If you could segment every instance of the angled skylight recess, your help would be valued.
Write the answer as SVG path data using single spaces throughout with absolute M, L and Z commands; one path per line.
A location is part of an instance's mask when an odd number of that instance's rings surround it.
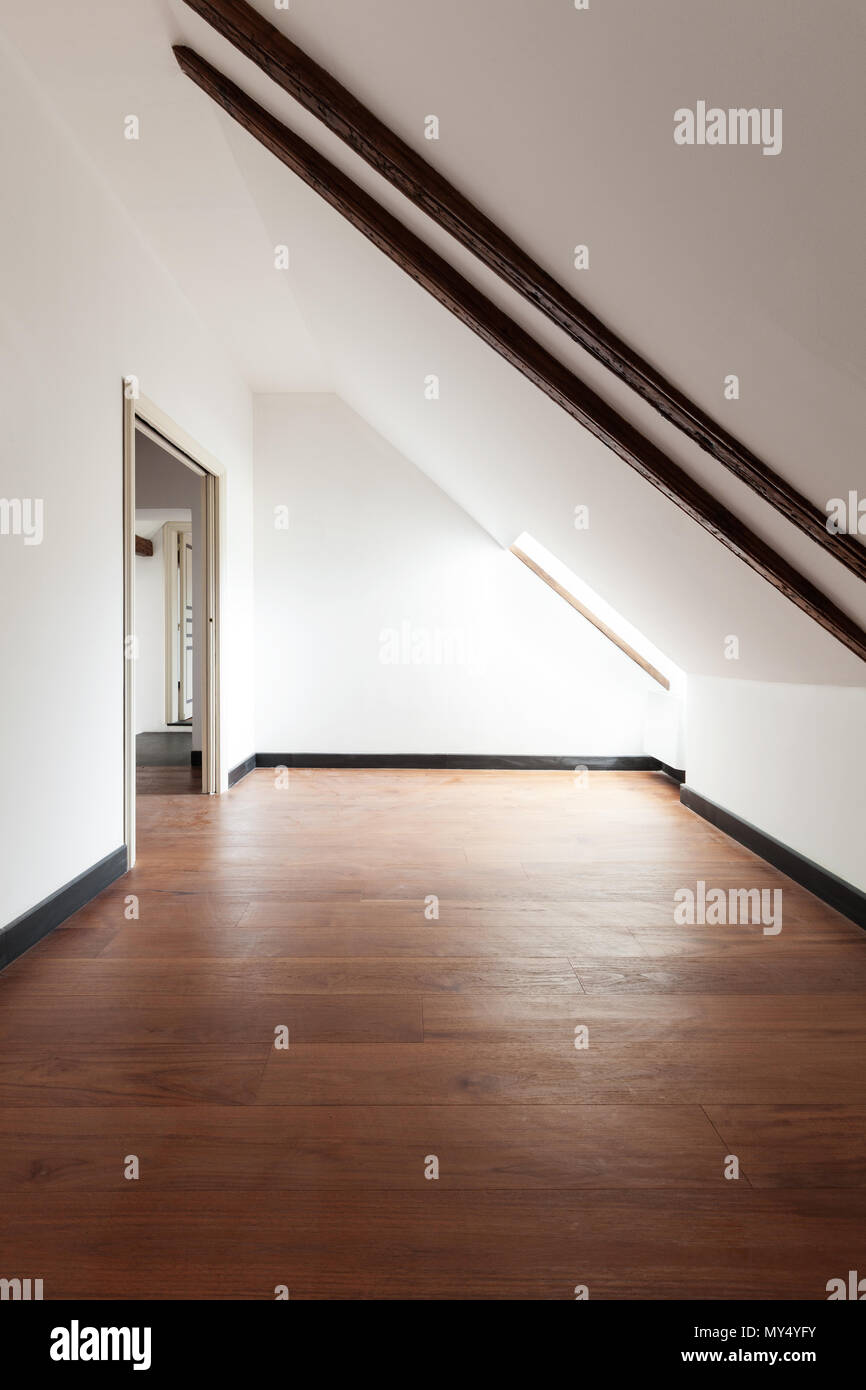
M 684 673 L 636 628 L 578 576 L 527 532 L 522 532 L 510 548 L 512 553 L 659 684 L 665 689 L 681 692 L 684 682 Z

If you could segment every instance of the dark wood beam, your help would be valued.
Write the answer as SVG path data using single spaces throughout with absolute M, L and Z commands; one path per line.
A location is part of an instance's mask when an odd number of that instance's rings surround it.
M 138 556 L 153 556 L 154 550 L 153 541 L 136 535 L 135 538 L 135 554 Z
M 418 207 L 581 346 L 646 400 L 656 411 L 737 476 L 784 517 L 862 579 L 866 581 L 866 549 L 854 535 L 827 532 L 827 516 L 677 388 L 530 257 L 487 216 L 308 55 L 243 0 L 185 0 L 188 5 Z
M 450 312 L 643 477 L 860 658 L 866 660 L 866 633 L 826 596 L 575 375 L 447 262 L 328 160 L 280 122 L 191 49 L 180 45 L 173 50 L 181 69 L 240 124 Z

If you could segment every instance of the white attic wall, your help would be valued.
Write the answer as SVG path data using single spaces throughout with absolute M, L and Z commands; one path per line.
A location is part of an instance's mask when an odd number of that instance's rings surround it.
M 466 329 L 241 130 L 226 123 L 226 132 L 272 235 L 291 224 L 297 298 L 334 368 L 339 395 L 504 545 L 524 528 L 600 593 L 685 671 L 750 679 L 859 683 L 864 680 L 864 664 L 652 488 Z M 739 635 L 741 656 L 735 674 L 724 656 L 726 636 Z M 576 533 L 572 519 L 578 503 L 590 507 L 590 529 Z M 425 379 L 434 372 L 440 379 L 440 399 L 425 398 Z
M 257 750 L 274 753 L 427 753 L 600 756 L 643 754 L 648 698 L 655 682 L 573 610 L 332 394 L 256 397 L 256 464 Z M 288 530 L 275 526 L 275 508 L 288 507 Z
M 668 680 L 668 688 L 664 689 L 657 683 L 648 689 L 644 737 L 644 751 L 672 768 L 682 770 L 685 766 L 685 711 L 687 684 L 685 673 L 628 621 L 578 576 L 525 531 L 515 539 L 514 546 L 536 563 L 555 581 Z
M 64 122 L 132 215 L 152 252 L 165 264 L 240 375 L 255 390 L 328 389 L 331 377 L 293 301 L 289 277 L 274 268 L 274 252 L 224 141 L 215 134 L 213 114 L 178 69 L 170 46 L 192 14 L 179 0 L 86 0 L 71 6 L 64 0 L 44 0 L 40 7 L 6 5 L 0 17 L 0 28 L 25 59 L 63 117 Z M 131 113 L 139 117 L 139 140 L 123 139 L 124 118 Z
M 518 0 L 442 0 L 434 12 L 396 0 L 349 6 L 338 0 L 294 0 L 289 15 L 258 5 L 466 191 L 555 274 L 568 281 L 575 241 L 591 244 L 591 270 L 574 283 L 581 298 L 711 412 L 720 413 L 719 381 L 734 368 L 745 385 L 731 425 L 740 436 L 817 503 L 866 484 L 861 441 L 864 404 L 862 180 L 855 179 L 863 117 L 860 72 L 865 16 L 855 0 L 837 0 L 832 21 L 809 0 L 755 7 L 751 0 L 668 0 L 649 6 L 535 7 Z M 88 0 L 89 26 L 65 0 L 47 0 L 38 7 L 13 7 L 1 20 L 94 160 L 210 325 L 207 361 L 221 340 L 257 390 L 335 389 L 503 544 L 527 527 L 690 671 L 740 685 L 863 686 L 864 667 L 475 343 L 468 349 L 458 329 L 353 234 L 209 104 L 174 68 L 170 42 L 191 42 L 428 237 L 853 614 L 866 621 L 863 587 L 786 524 L 463 256 L 177 0 Z M 702 96 L 723 102 L 785 106 L 785 149 L 776 160 L 749 150 L 677 150 L 669 137 L 674 107 Z M 222 366 L 208 380 L 180 386 L 177 400 L 198 419 L 203 442 L 222 455 L 208 403 L 220 394 Z M 243 559 L 235 554 L 230 621 L 241 630 L 248 615 Z M 129 109 L 143 112 L 146 140 L 122 146 L 117 124 Z M 271 254 L 277 240 L 291 243 L 294 271 L 274 284 Z M 419 385 L 428 371 L 440 371 L 447 388 L 433 415 Z M 591 504 L 594 525 L 578 541 L 570 521 L 577 501 Z M 431 145 L 420 134 L 428 110 L 441 115 L 443 139 Z M 752 738 L 769 708 L 756 699 L 743 714 Z M 725 664 L 721 646 L 730 632 L 741 639 L 741 660 Z M 746 781 L 731 793 L 730 807 L 750 819 Z M 44 207 L 54 208 L 63 181 L 44 185 Z M 808 742 L 815 722 L 804 708 L 797 736 Z M 818 804 L 837 795 L 832 784 L 816 779 Z M 12 309 L 16 353 L 21 335 L 27 316 Z M 231 390 L 218 406 L 224 421 L 234 410 Z M 229 696 L 233 712 L 246 698 L 240 689 Z M 244 504 L 232 479 L 233 509 Z M 48 274 L 56 251 L 43 248 Z
M 142 390 L 223 463 L 227 470 L 226 569 L 227 602 L 224 607 L 223 756 L 226 768 L 241 760 L 252 748 L 252 577 L 251 544 L 252 429 L 250 393 L 111 194 L 70 139 L 62 120 L 15 58 L 0 43 L 0 156 L 7 207 L 0 264 L 0 407 L 4 434 L 0 496 L 43 498 L 46 532 L 41 546 L 24 547 L 19 537 L 3 537 L 0 546 L 0 590 L 16 599 L 0 606 L 0 643 L 11 678 L 2 683 L 2 758 L 5 794 L 0 802 L 0 842 L 4 846 L 0 923 L 8 923 L 120 846 L 123 837 L 122 754 L 121 378 L 129 371 L 139 375 Z
M 866 690 L 697 678 L 690 680 L 686 742 L 687 781 L 696 791 L 862 890 L 866 892 L 866 739 Z
M 296 0 L 288 14 L 260 5 L 567 282 L 577 237 L 593 246 L 592 269 L 573 283 L 587 302 L 715 414 L 722 408 L 719 382 L 735 364 L 745 387 L 730 424 L 819 504 L 862 476 L 863 356 L 857 350 L 862 274 L 855 230 L 861 187 L 843 173 L 856 159 L 858 83 L 840 81 L 855 65 L 862 20 L 846 0 L 829 26 L 807 0 L 780 7 L 664 0 L 657 6 L 531 7 L 517 0 L 442 1 L 432 22 L 426 8 L 385 0 L 363 6 Z M 324 151 L 447 254 L 854 615 L 866 623 L 864 587 L 652 412 L 470 259 L 178 0 L 88 0 L 94 23 L 83 42 L 77 15 L 60 0 L 3 19 L 125 200 L 258 389 L 333 388 L 501 541 L 526 526 L 689 670 L 735 678 L 860 684 L 864 667 L 478 345 L 466 349 L 459 326 L 441 327 L 441 314 L 352 232 L 333 230 L 330 214 L 221 113 L 174 68 L 170 42 L 187 40 Z M 694 86 L 736 88 L 744 100 L 786 104 L 785 148 L 775 160 L 750 149 L 684 150 L 672 144 L 672 111 L 683 102 L 684 74 Z M 147 117 L 133 160 L 115 135 L 118 113 L 134 107 Z M 448 385 L 435 420 L 416 394 L 419 376 L 439 367 Z M 594 527 L 577 549 L 569 524 L 575 499 L 594 505 Z M 742 639 L 737 672 L 723 666 L 722 640 L 733 631 Z M 832 257 L 823 256 L 825 206 L 847 211 L 834 225 Z M 273 246 L 290 244 L 293 270 L 282 277 L 272 269 Z M 442 117 L 440 142 L 421 138 L 428 110 Z
M 864 194 L 844 173 L 858 161 L 855 124 L 839 118 L 835 75 L 851 63 L 862 22 L 847 4 L 838 26 L 825 24 L 805 2 L 754 12 L 740 0 L 712 13 L 670 0 L 649 14 L 607 4 L 597 24 L 569 9 L 540 13 L 519 3 L 438 6 L 435 26 L 416 10 L 387 1 L 362 14 L 327 4 L 276 17 L 284 26 L 537 256 L 679 383 L 691 387 L 717 349 L 720 366 L 700 380 L 694 395 L 820 505 L 857 479 L 866 488 L 858 431 L 866 396 L 857 352 L 846 348 L 859 334 L 862 267 L 848 227 L 838 237 L 839 258 L 822 284 L 820 333 L 809 308 L 823 258 L 821 187 L 834 207 L 848 207 Z M 453 242 L 197 19 L 188 34 L 200 49 L 394 211 L 558 354 L 843 607 L 866 623 L 864 586 L 637 398 Z M 683 150 L 672 143 L 672 111 L 680 104 L 683 72 L 743 85 L 771 79 L 782 88 L 796 148 L 770 160 L 754 149 Z M 832 679 L 862 680 L 853 661 L 834 659 L 832 639 L 816 645 L 792 627 L 787 634 L 804 659 L 786 672 L 773 664 L 772 635 L 779 626 L 769 621 L 762 636 L 770 659 L 763 663 L 751 641 L 752 666 L 740 675 Z M 416 462 L 421 422 L 395 436 L 401 422 L 390 399 L 372 416 L 370 385 L 343 356 L 332 360 L 337 390 Z M 603 220 L 602 257 L 612 272 L 609 303 L 595 303 L 589 276 L 572 271 L 573 228 L 588 211 Z M 742 399 L 734 404 L 722 399 L 723 376 L 745 358 Z M 270 235 L 303 234 L 286 201 L 270 224 Z M 423 140 L 423 111 L 442 115 L 442 140 Z M 623 263 L 609 260 L 625 230 L 635 247 Z M 316 254 L 336 264 L 328 240 L 303 257 L 307 273 Z M 631 290 L 625 319 L 611 315 L 625 283 Z M 738 209 L 738 220 L 705 214 L 720 202 Z M 814 265 L 802 258 L 804 229 L 817 250 Z M 340 287 L 352 319 L 354 285 Z M 543 196 L 529 197 L 539 176 L 548 180 Z M 228 117 L 216 116 L 238 149 Z M 827 100 L 816 107 L 816 93 L 826 81 Z M 827 169 L 826 148 L 835 150 L 834 173 Z M 322 324 L 304 311 L 320 342 Z M 784 324 L 767 309 L 785 305 Z M 715 586 L 730 587 L 724 566 Z M 543 249 L 558 236 L 555 258 Z M 272 160 L 271 179 L 286 175 Z M 471 168 L 465 156 L 481 144 Z M 604 119 L 615 103 L 618 120 Z

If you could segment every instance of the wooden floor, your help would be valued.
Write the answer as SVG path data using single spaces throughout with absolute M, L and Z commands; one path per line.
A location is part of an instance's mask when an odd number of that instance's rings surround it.
M 46 1298 L 270 1299 L 285 1284 L 292 1298 L 570 1299 L 581 1284 L 593 1299 L 826 1299 L 826 1281 L 866 1267 L 866 938 L 861 931 L 679 805 L 676 787 L 661 774 L 592 773 L 583 787 L 567 772 L 291 771 L 287 788 L 261 769 L 219 800 L 193 795 L 184 769 L 143 769 L 136 868 L 0 976 L 0 1275 L 43 1278 Z M 701 879 L 712 887 L 783 887 L 784 928 L 673 926 L 673 892 Z M 128 1155 L 139 1156 L 140 1179 L 123 1178 Z M 728 1155 L 739 1158 L 739 1180 L 724 1177 Z M 575 1048 L 575 1028 L 588 1027 L 589 1048 Z M 279 1027 L 289 1028 L 289 1050 L 273 1046 Z M 438 1158 L 439 1179 L 425 1178 L 430 1156 Z

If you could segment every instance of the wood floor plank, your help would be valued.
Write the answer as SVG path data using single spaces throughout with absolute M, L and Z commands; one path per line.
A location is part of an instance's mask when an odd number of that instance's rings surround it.
M 734 960 L 721 956 L 638 961 L 620 960 L 594 961 L 590 958 L 569 958 L 586 993 L 645 992 L 656 994 L 742 994 L 747 993 L 776 995 L 805 993 L 830 994 L 835 992 L 866 991 L 866 950 L 861 946 L 833 948 L 824 955 L 784 955 L 775 959 L 740 955 Z M 111 952 L 117 942 L 116 938 L 106 949 Z
M 350 957 L 234 956 L 219 959 L 167 954 L 168 944 L 161 939 L 154 954 L 121 953 L 84 960 L 55 958 L 44 953 L 31 953 L 0 976 L 0 1007 L 7 1001 L 26 1002 L 86 993 L 89 999 L 111 1000 L 127 1007 L 150 995 L 243 995 L 257 997 L 272 995 L 467 993 L 474 995 L 503 990 L 532 995 L 538 991 L 569 1000 L 584 995 L 579 982 L 567 959 L 543 956 L 526 959 L 495 956 L 445 958 Z M 144 933 L 140 940 L 152 946 L 151 933 Z
M 357 898 L 361 896 L 364 880 L 363 871 L 359 868 L 344 867 L 337 869 L 311 864 L 303 866 L 272 863 L 266 866 L 221 866 L 215 861 L 208 869 L 173 861 L 149 864 L 139 862 L 125 877 L 124 884 L 130 893 L 141 896 L 158 889 L 176 893 L 184 892 L 210 894 L 217 890 L 235 897 L 249 897 L 257 891 L 269 890 L 301 900 L 305 899 L 320 900 L 325 892 L 337 897 Z
M 743 956 L 768 963 L 785 956 L 809 954 L 832 960 L 839 949 L 838 960 L 855 959 L 848 951 L 860 952 L 861 946 L 857 929 L 851 924 L 852 932 L 839 932 L 825 925 L 811 927 L 805 923 L 798 927 L 784 925 L 779 935 L 765 935 L 760 925 L 708 926 L 695 927 L 675 926 L 664 929 L 636 929 L 633 934 L 642 954 L 660 959 L 706 956 L 732 958 Z
M 0 1183 L 4 1191 L 112 1192 L 123 1184 L 122 1159 L 130 1151 L 140 1159 L 142 1181 L 157 1191 L 266 1191 L 327 1188 L 362 1190 L 424 1190 L 427 1154 L 438 1156 L 440 1188 L 477 1190 L 582 1188 L 717 1187 L 723 1182 L 724 1152 L 722 1141 L 698 1106 L 451 1107 L 409 1106 L 285 1107 L 196 1105 L 191 1111 L 172 1107 L 95 1107 L 70 1110 L 57 1107 L 7 1112 L 0 1120 Z
M 121 929 L 120 924 L 96 926 L 83 926 L 73 932 L 66 932 L 60 928 L 35 946 L 26 955 L 27 959 L 45 958 L 49 954 L 53 959 L 71 961 L 76 958 L 90 959 L 99 956 Z M 19 962 L 15 962 L 0 975 L 0 983 L 6 976 L 7 972 L 16 967 Z
M 516 928 L 523 932 L 539 928 L 580 928 L 628 931 L 639 925 L 668 926 L 667 904 L 661 911 L 657 902 L 636 900 L 615 909 L 616 922 L 608 922 L 606 917 L 614 915 L 609 901 L 564 900 L 542 901 L 528 895 L 492 903 L 452 898 L 437 892 L 440 926 L 470 932 Z M 416 898 L 386 899 L 366 898 L 355 901 L 334 901 L 315 904 L 292 902 L 285 894 L 265 896 L 257 894 L 251 900 L 239 925 L 258 929 L 290 926 L 360 927 L 411 929 L 418 926 L 419 914 L 423 916 L 426 894 Z
M 737 1154 L 752 1186 L 757 1188 L 866 1187 L 866 1106 L 817 1104 L 812 1106 L 794 1105 L 729 1105 L 707 1106 L 707 1114 L 729 1150 Z
M 177 953 L 189 946 L 194 954 L 199 948 L 218 956 L 224 945 L 226 955 L 343 959 L 364 957 L 402 959 L 463 958 L 557 958 L 564 961 L 578 950 L 593 958 L 609 955 L 616 959 L 631 957 L 646 959 L 633 935 L 628 931 L 580 928 L 491 928 L 471 932 L 433 922 L 403 929 L 304 927 L 250 929 L 196 928 L 177 935 L 175 928 L 164 930 L 141 923 L 130 923 L 105 945 L 105 957 L 152 955 L 154 950 L 173 955 L 172 942 L 176 943 Z
M 47 1298 L 273 1298 L 275 1284 L 288 1283 L 292 1299 L 569 1299 L 586 1282 L 593 1298 L 824 1299 L 827 1281 L 859 1266 L 866 1232 L 866 937 L 858 928 L 679 804 L 677 787 L 661 774 L 540 772 L 293 769 L 278 790 L 273 769 L 257 769 L 223 798 L 201 797 L 187 769 L 148 769 L 138 807 L 138 861 L 134 869 L 0 975 L 0 1188 L 0 1249 L 10 1268 L 39 1271 Z M 768 938 L 758 925 L 686 928 L 673 922 L 673 892 L 702 880 L 709 886 L 782 889 L 783 932 Z M 122 1177 L 128 1153 L 142 1161 L 137 1182 Z M 724 1178 L 726 1155 L 739 1156 L 740 1179 Z M 273 1047 L 278 1026 L 289 1028 L 289 1050 Z M 440 1162 L 438 1179 L 423 1174 L 431 1154 Z
M 443 1043 L 408 1044 L 392 1049 L 359 1045 L 354 1049 L 350 1076 L 341 1049 L 324 1045 L 297 1048 L 267 1062 L 258 1097 L 262 1104 L 374 1104 L 385 1094 L 396 1104 L 498 1104 L 505 1103 L 610 1104 L 639 1103 L 673 1104 L 833 1102 L 840 1103 L 866 1101 L 866 1049 L 862 1041 L 791 1044 L 782 1036 L 760 1044 L 729 1038 L 714 1042 L 633 1042 L 596 1046 L 593 1041 L 585 1052 L 574 1049 L 574 1027 L 566 1026 L 557 1045 L 544 1040 L 511 1044 Z
M 155 1221 L 153 1194 L 139 1182 L 116 1194 L 22 1195 L 0 1217 L 0 1240 L 22 1268 L 40 1270 L 47 1299 L 273 1299 L 276 1283 L 288 1285 L 291 1299 L 440 1299 L 573 1300 L 576 1284 L 587 1285 L 591 1299 L 825 1300 L 827 1279 L 847 1275 L 866 1239 L 866 1194 L 861 1190 L 757 1192 L 730 1181 L 719 1191 L 462 1192 L 441 1190 L 431 1181 L 422 1192 L 300 1191 L 292 1201 L 282 1192 L 248 1194 L 164 1193 Z
M 579 1022 L 589 1028 L 591 1042 L 604 1046 L 617 1046 L 627 1042 L 704 1040 L 725 1043 L 729 1038 L 763 1040 L 774 1038 L 809 1045 L 819 1036 L 822 1040 L 866 1043 L 866 994 L 792 994 L 784 995 L 658 994 L 638 993 L 584 994 L 578 998 L 561 989 L 507 990 L 494 993 L 471 990 L 464 993 L 423 994 L 424 1039 L 458 1042 L 509 1042 L 531 1037 L 554 1046 L 566 1029 Z
M 259 1058 L 244 1060 L 230 1058 L 211 1048 L 185 1048 L 180 1056 L 176 1048 L 114 1053 L 107 1047 L 79 1055 L 31 1048 L 22 1053 L 11 1051 L 0 1054 L 0 1106 L 21 1107 L 56 1105 L 61 1107 L 172 1104 L 188 1106 L 196 1102 L 227 1104 L 252 1104 L 259 1089 L 264 1064 Z
M 366 1043 L 408 1043 L 422 1040 L 421 1007 L 418 995 L 252 993 L 236 991 L 202 998 L 193 994 L 140 996 L 135 1003 L 92 998 L 83 1010 L 78 995 L 57 995 L 40 1003 L 8 1001 L 0 1012 L 0 1047 L 6 1054 L 55 1047 L 78 1053 L 107 1050 L 145 1054 L 150 1047 L 206 1047 L 225 1056 L 266 1056 L 273 1047 L 276 1027 L 287 1027 L 291 1042 Z
M 124 876 L 122 889 L 105 891 L 65 921 L 61 926 L 62 930 L 103 925 L 125 926 L 130 920 L 143 920 L 151 924 L 162 923 L 176 927 L 194 925 L 213 925 L 232 926 L 237 924 L 247 911 L 250 899 L 226 894 L 221 895 L 204 893 L 197 894 L 155 891 L 139 896 L 134 908 L 127 902 L 131 890 L 127 886 L 128 878 Z M 129 918 L 130 909 L 140 914 L 137 919 Z

